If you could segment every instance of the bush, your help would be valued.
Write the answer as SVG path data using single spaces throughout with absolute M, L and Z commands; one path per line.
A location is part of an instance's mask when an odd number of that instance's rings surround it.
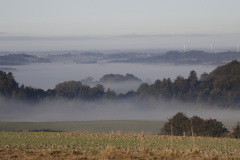
M 184 132 L 185 132 L 185 133 L 189 131 L 189 118 L 184 114 L 180 112 L 177 113 L 177 114 L 172 117 L 173 118 L 168 119 L 168 123 L 167 121 L 162 129 L 162 134 L 170 135 L 172 134 L 178 136 L 182 136 Z
M 236 126 L 233 128 L 233 131 L 232 136 L 235 138 L 240 138 L 240 122 L 237 122 Z
M 161 134 L 165 135 L 169 135 L 174 134 L 172 135 L 179 136 L 188 135 L 188 136 L 192 135 L 192 131 L 195 135 L 199 136 L 203 136 L 218 137 L 222 136 L 227 133 L 228 133 L 228 131 L 221 122 L 220 122 L 215 119 L 209 119 L 205 120 L 197 116 L 193 116 L 192 118 L 188 118 L 184 113 L 180 112 L 178 112 L 178 113 L 168 120 L 169 121 L 165 123 L 164 126 L 161 131 Z M 240 125 L 239 127 L 239 133 L 240 131 Z

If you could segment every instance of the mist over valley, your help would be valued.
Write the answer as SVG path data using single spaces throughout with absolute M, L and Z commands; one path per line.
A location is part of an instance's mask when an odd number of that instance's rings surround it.
M 230 129 L 238 119 L 239 109 L 223 108 L 216 105 L 211 106 L 210 104 L 204 103 L 185 102 L 176 100 L 172 101 L 160 100 L 145 100 L 141 98 L 137 100 L 131 98 L 115 99 L 102 99 L 90 101 L 72 99 L 44 99 L 37 103 L 30 103 L 18 100 L 1 98 L 1 112 L 0 121 L 23 122 L 35 122 L 58 121 L 84 121 L 107 120 L 145 120 L 164 121 L 169 118 L 174 114 L 178 112 L 183 112 L 190 116 L 197 115 L 204 118 L 215 118 L 221 121 Z M 16 81 L 21 85 L 47 90 L 55 88 L 57 84 L 69 81 L 82 81 L 82 83 L 94 87 L 98 84 L 103 84 L 105 92 L 109 89 L 120 95 L 127 96 L 132 89 L 133 93 L 137 91 L 142 83 L 152 85 L 157 80 L 162 80 L 169 78 L 174 82 L 178 76 L 189 78 L 190 72 L 194 70 L 199 78 L 201 74 L 211 72 L 217 67 L 214 65 L 191 65 L 187 64 L 177 65 L 166 63 L 157 64 L 153 63 L 77 63 L 73 61 L 66 62 L 34 63 L 23 65 L 8 65 L 2 67 L 13 68 L 12 72 Z M 123 78 L 126 76 L 133 77 L 135 81 L 119 81 L 118 78 Z M 104 77 L 111 77 L 109 78 L 104 81 Z
M 179 75 L 180 75 L 186 78 L 191 70 L 195 70 L 199 75 L 205 72 L 209 72 L 213 70 L 216 66 L 208 65 L 183 65 L 161 64 L 146 64 L 124 63 L 113 63 L 79 64 L 72 62 L 66 63 L 36 63 L 27 65 L 17 66 L 12 66 L 17 69 L 12 71 L 17 82 L 26 86 L 30 86 L 47 90 L 47 89 L 54 88 L 56 84 L 66 81 L 70 80 L 74 80 L 79 81 L 89 76 L 94 78 L 94 81 L 98 81 L 101 77 L 107 74 L 120 74 L 124 75 L 128 73 L 134 75 L 139 78 L 144 82 L 151 83 L 158 79 L 168 78 L 175 79 Z
M 240 26 L 240 1 L 234 0 L 227 1 L 223 0 L 200 1 L 184 0 L 163 1 L 155 0 L 123 0 L 119 1 L 107 0 L 50 0 L 35 1 L 31 0 L 0 1 L 0 77 L 0 159 L 67 159 L 107 159 L 111 160 L 126 159 L 132 160 L 155 159 L 240 159 Z

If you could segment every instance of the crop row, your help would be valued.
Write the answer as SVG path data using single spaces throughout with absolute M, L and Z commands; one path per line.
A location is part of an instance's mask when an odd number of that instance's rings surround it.
M 145 134 L 129 134 L 113 133 L 109 134 L 95 133 L 68 133 L 60 132 L 62 133 L 40 132 L 0 132 L 0 148 L 4 151 L 18 151 L 27 152 L 31 151 L 40 152 L 38 151 L 47 152 L 54 152 L 58 151 L 65 152 L 70 152 L 72 151 L 81 152 L 81 154 L 102 155 L 104 153 L 111 151 L 117 152 L 116 151 L 137 156 L 141 153 L 145 153 L 151 156 L 169 155 L 191 156 L 195 156 L 203 158 L 219 157 L 220 158 L 240 158 L 240 139 L 226 138 L 195 137 L 183 137 L 165 136 Z

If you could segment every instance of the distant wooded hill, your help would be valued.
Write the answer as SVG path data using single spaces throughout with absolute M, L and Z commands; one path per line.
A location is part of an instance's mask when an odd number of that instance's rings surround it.
M 118 61 L 121 62 L 132 62 L 151 63 L 165 63 L 184 64 L 204 64 L 221 65 L 225 64 L 235 59 L 239 60 L 240 58 L 240 52 L 226 52 L 210 53 L 202 51 L 190 51 L 184 52 L 174 51 L 170 51 L 162 55 L 155 55 L 147 57 L 143 57 L 139 58 L 124 60 Z
M 81 82 L 85 84 L 98 83 L 104 84 L 105 83 L 113 83 L 126 82 L 130 81 L 132 82 L 141 83 L 142 81 L 142 80 L 132 74 L 128 74 L 128 72 L 125 76 L 120 74 L 107 74 L 102 77 L 99 81 L 94 81 L 94 78 L 92 77 L 87 77 L 81 80 Z
M 0 65 L 23 65 L 31 63 L 48 63 L 52 62 L 50 60 L 45 58 L 32 55 L 22 54 L 10 54 L 8 55 L 0 56 Z
M 153 101 L 177 101 L 198 103 L 205 104 L 211 104 L 212 106 L 225 107 L 231 107 L 240 108 L 240 64 L 236 59 L 228 64 L 218 67 L 210 73 L 204 73 L 198 78 L 196 73 L 193 69 L 190 73 L 187 79 L 181 76 L 176 77 L 173 81 L 169 78 L 165 78 L 162 80 L 157 80 L 152 84 L 143 83 L 138 87 L 137 91 L 130 91 L 124 94 L 118 94 L 114 91 L 109 89 L 105 90 L 104 86 L 99 84 L 93 87 L 91 87 L 79 81 L 67 81 L 56 85 L 54 89 L 50 89 L 46 91 L 30 87 L 19 86 L 11 72 L 7 73 L 0 70 L 0 95 L 10 99 L 24 100 L 34 102 L 38 102 L 44 99 L 77 99 L 89 101 L 100 99 L 110 99 L 114 100 L 119 99 L 131 99 L 135 101 L 146 101 L 144 102 Z M 103 76 L 103 80 L 115 79 L 116 77 L 120 77 L 124 79 L 135 79 L 137 80 L 135 76 L 128 74 L 126 76 L 110 75 Z
M 127 74 L 124 76 L 125 75 L 115 74 L 106 74 L 108 75 L 104 75 L 100 80 L 100 82 L 104 83 L 111 82 L 122 82 L 131 81 L 138 82 L 142 82 L 141 79 L 138 78 L 131 74 Z
M 86 52 L 80 53 L 75 51 L 75 52 L 64 53 L 60 54 L 43 56 L 39 57 L 34 55 L 24 54 L 9 54 L 4 56 L 0 56 L 0 65 L 22 65 L 30 63 L 35 63 L 64 62 L 87 63 L 91 64 L 92 63 L 162 63 L 185 64 L 193 64 L 222 65 L 227 63 L 233 60 L 233 59 L 240 60 L 240 52 L 222 52 L 212 53 L 201 51 L 192 50 L 192 51 L 183 52 L 177 51 L 171 51 L 164 53 L 139 53 L 137 51 L 133 52 L 127 52 L 104 54 L 105 53 Z
M 105 88 L 109 88 L 110 89 L 115 91 L 113 92 L 120 93 L 126 93 L 130 90 L 132 90 L 136 91 L 139 86 L 142 82 L 142 80 L 132 74 L 120 75 L 122 74 L 106 74 L 98 81 L 94 81 L 94 78 L 92 77 L 87 77 L 81 80 L 82 83 L 85 84 L 92 86 L 97 84 L 101 84 L 104 85 Z

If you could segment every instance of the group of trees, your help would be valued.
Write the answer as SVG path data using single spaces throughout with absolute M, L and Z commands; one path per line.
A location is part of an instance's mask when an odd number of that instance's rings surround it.
M 42 90 L 44 89 L 39 89 L 27 86 L 27 88 L 23 85 L 19 87 L 19 85 L 14 79 L 14 77 L 11 72 L 7 73 L 2 71 L 0 71 L 0 95 L 6 97 L 4 98 L 8 98 L 20 100 L 25 100 L 31 102 L 37 102 L 43 99 L 48 98 L 60 98 L 73 99 L 92 100 L 99 99 L 105 97 L 111 97 L 111 95 L 116 96 L 116 95 L 113 91 L 109 90 L 106 91 L 108 92 L 104 92 L 104 88 L 103 86 L 99 84 L 94 87 L 91 88 L 90 86 L 82 84 L 80 81 L 68 81 L 61 83 L 57 84 L 54 89 L 49 89 L 46 91 Z
M 199 79 L 195 71 L 191 71 L 187 79 L 179 75 L 173 82 L 169 77 L 168 79 L 164 78 L 163 80 L 157 80 L 151 85 L 144 83 L 140 85 L 137 91 L 137 97 L 140 99 L 150 100 L 155 99 L 159 99 L 168 101 L 172 100 L 176 100 L 186 102 L 190 102 L 207 103 L 218 106 L 223 107 L 240 107 L 240 63 L 235 60 L 230 63 L 223 66 L 217 68 L 209 74 L 205 73 L 202 74 Z
M 104 75 L 100 80 L 100 84 L 101 83 L 116 82 L 114 83 L 118 82 L 133 81 L 137 83 L 143 82 L 141 81 L 142 80 L 138 78 L 131 74 L 127 74 L 124 76 L 125 75 L 115 74 L 106 74 L 108 75 Z
M 82 84 L 80 81 L 67 81 L 56 85 L 56 86 L 53 91 L 54 93 L 53 95 L 57 97 L 63 98 L 74 99 L 92 100 L 99 99 L 103 97 L 105 93 L 104 91 L 104 87 L 103 86 L 99 84 L 94 87 L 91 88 L 90 86 Z
M 18 83 L 16 82 L 12 73 L 11 72 L 7 73 L 2 71 L 0 71 L 0 94 L 5 97 L 12 97 L 16 96 L 17 93 L 19 89 L 18 87 Z
M 220 63 L 221 65 L 225 62 L 223 61 L 228 61 L 231 59 L 239 59 L 240 57 L 239 52 L 229 52 L 231 51 L 226 52 L 210 53 L 202 51 L 191 50 L 189 51 L 184 52 L 176 51 L 170 51 L 162 55 L 157 55 L 150 57 L 138 59 L 135 59 L 135 61 L 145 62 L 150 63 L 166 63 L 185 64 L 215 64 L 219 65 Z
M 217 68 L 209 74 L 205 73 L 201 75 L 199 80 L 195 71 L 191 71 L 187 79 L 179 76 L 172 82 L 171 79 L 156 80 L 152 85 L 144 83 L 140 85 L 136 92 L 130 91 L 127 93 L 118 95 L 113 91 L 109 89 L 105 90 L 103 85 L 98 84 L 93 87 L 91 87 L 79 81 L 67 81 L 57 84 L 54 89 L 43 90 L 21 85 L 21 87 L 15 80 L 13 74 L 0 71 L 0 95 L 10 99 L 25 100 L 32 102 L 38 102 L 41 100 L 55 98 L 90 100 L 96 100 L 104 98 L 111 99 L 124 99 L 131 98 L 138 101 L 143 100 L 163 100 L 168 101 L 175 100 L 187 102 L 199 102 L 215 104 L 219 106 L 240 106 L 240 63 L 236 61 L 232 61 L 231 63 Z M 171 134 L 180 136 L 184 134 L 187 135 L 208 136 L 219 137 L 229 132 L 223 125 L 223 124 L 215 119 L 207 119 L 205 120 L 197 116 L 194 116 L 190 118 L 180 112 L 168 120 L 165 124 L 162 130 L 162 134 Z M 239 121 L 233 129 L 232 137 L 240 138 L 240 124 Z M 125 78 L 136 78 L 131 75 L 126 75 Z M 110 77 L 118 77 L 118 75 L 108 75 L 108 79 Z
M 81 80 L 82 83 L 91 85 L 94 84 L 101 84 L 105 85 L 110 84 L 120 84 L 118 83 L 122 84 L 126 82 L 126 83 L 130 82 L 134 83 L 138 85 L 142 83 L 142 80 L 132 74 L 128 74 L 128 72 L 126 75 L 116 74 L 106 74 L 102 77 L 101 77 L 99 81 L 94 81 L 94 78 L 89 76 L 90 77 L 87 77 Z
M 15 80 L 13 75 L 11 72 L 7 73 L 2 71 L 0 71 L 0 95 L 6 98 L 10 99 L 29 100 L 33 102 L 34 100 L 35 102 L 42 98 L 46 97 L 48 95 L 45 91 L 41 89 L 37 89 L 30 87 L 24 87 L 23 85 L 19 87 L 19 85 Z
M 14 98 L 26 100 L 37 101 L 46 98 L 65 98 L 70 99 L 93 100 L 104 98 L 113 99 L 119 99 L 130 98 L 139 101 L 150 101 L 154 100 L 173 101 L 191 102 L 198 103 L 206 103 L 222 107 L 240 107 L 240 63 L 236 60 L 223 66 L 217 68 L 209 74 L 205 73 L 202 74 L 199 79 L 195 71 L 191 71 L 187 79 L 179 75 L 173 82 L 170 78 L 161 80 L 157 80 L 152 84 L 143 83 L 138 87 L 137 91 L 130 91 L 125 94 L 120 94 L 118 95 L 113 91 L 109 89 L 105 90 L 103 85 L 97 84 L 95 87 L 91 87 L 79 81 L 67 81 L 56 85 L 54 89 L 50 89 L 46 91 L 30 87 L 19 86 L 11 72 L 7 73 L 0 70 L 0 95 L 10 98 Z M 128 74 L 126 76 L 122 76 L 110 74 L 103 77 L 102 80 L 107 80 L 132 79 L 138 81 L 135 76 Z
M 184 135 L 189 136 L 193 135 L 200 136 L 205 136 L 218 137 L 223 136 L 223 135 L 228 133 L 228 131 L 223 125 L 223 124 L 215 119 L 207 119 L 205 120 L 197 116 L 194 116 L 190 118 L 185 115 L 184 113 L 180 112 L 169 119 L 168 118 L 168 122 L 166 122 L 161 132 L 165 135 L 171 135 L 182 136 Z
M 31 63 L 48 63 L 52 62 L 50 60 L 46 58 L 40 57 L 33 55 L 29 55 L 22 53 L 24 54 L 12 54 L 0 56 L 0 65 L 23 65 Z
M 233 130 L 232 137 L 235 138 L 240 138 L 240 124 L 239 120 L 234 128 L 233 126 Z
M 227 128 L 226 129 L 222 123 L 223 122 L 218 121 L 215 119 L 205 119 L 205 120 L 197 116 L 194 116 L 190 118 L 186 116 L 187 115 L 181 112 L 179 112 L 170 118 L 168 120 L 164 125 L 161 131 L 161 134 L 165 135 L 184 136 L 206 136 L 213 137 L 230 136 L 226 134 L 230 133 L 229 132 Z M 240 138 L 240 124 L 238 121 L 236 125 L 233 129 L 233 131 L 230 135 L 231 137 L 236 138 Z

